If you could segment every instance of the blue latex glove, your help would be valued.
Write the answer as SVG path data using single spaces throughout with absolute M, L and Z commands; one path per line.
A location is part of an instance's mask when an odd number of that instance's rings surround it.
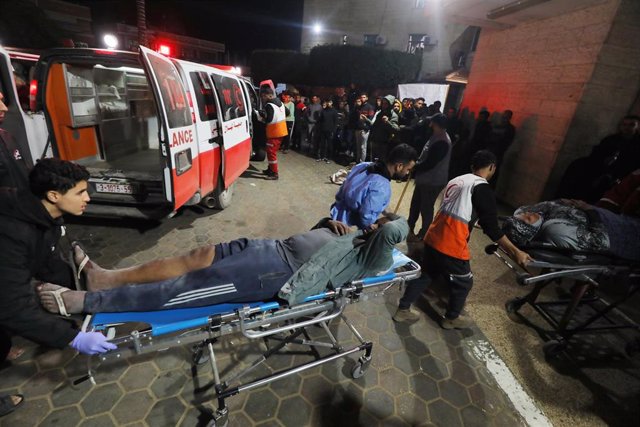
M 84 354 L 93 355 L 116 349 L 117 347 L 115 344 L 108 342 L 106 337 L 101 332 L 79 332 L 78 334 L 71 343 L 70 346 L 79 352 Z

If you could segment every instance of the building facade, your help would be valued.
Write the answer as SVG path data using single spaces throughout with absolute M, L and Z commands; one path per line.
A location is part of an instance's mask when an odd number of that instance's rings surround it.
M 334 44 L 367 45 L 383 49 L 391 49 L 403 51 L 422 56 L 422 65 L 419 80 L 441 80 L 449 73 L 459 67 L 460 58 L 458 52 L 451 52 L 451 44 L 460 37 L 469 25 L 450 22 L 442 14 L 438 2 L 430 0 L 305 0 L 301 44 L 301 52 L 308 53 L 315 45 Z

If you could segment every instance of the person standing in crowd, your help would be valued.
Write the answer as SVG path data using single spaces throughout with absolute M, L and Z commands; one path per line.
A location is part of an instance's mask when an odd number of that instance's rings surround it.
M 306 110 L 306 118 L 308 125 L 307 141 L 312 153 L 316 152 L 318 148 L 319 131 L 317 127 L 317 123 L 319 119 L 322 110 L 322 106 L 320 102 L 320 98 L 316 95 L 312 95 L 311 102 L 308 106 Z
M 375 115 L 371 123 L 371 131 L 369 137 L 369 143 L 371 150 L 372 159 L 381 159 L 385 158 L 392 145 L 391 141 L 395 133 L 399 131 L 398 116 L 393 109 L 395 98 L 391 95 L 387 95 L 382 99 L 381 108 Z
M 478 118 L 474 130 L 470 146 L 471 154 L 481 150 L 486 150 L 488 146 L 490 137 L 492 130 L 492 125 L 489 119 L 490 115 L 489 111 L 485 110 L 481 110 L 478 114 Z
M 333 142 L 338 124 L 338 112 L 333 107 L 333 102 L 329 99 L 327 99 L 322 102 L 323 109 L 321 113 L 317 124 L 320 128 L 319 144 L 316 157 L 317 162 L 323 161 L 328 164 L 332 162 L 329 160 L 333 155 Z
M 436 100 L 433 104 L 434 114 L 440 114 L 441 112 L 442 103 L 438 100 Z
M 514 113 L 510 110 L 505 110 L 502 114 L 501 119 L 499 124 L 493 126 L 489 137 L 488 150 L 492 152 L 496 155 L 498 168 L 490 183 L 493 189 L 496 187 L 499 176 L 499 172 L 503 164 L 504 155 L 513 142 L 515 137 L 515 128 L 511 122 Z
M 334 155 L 339 152 L 341 153 L 345 153 L 349 156 L 351 155 L 350 134 L 350 130 L 348 126 L 349 116 L 349 107 L 346 100 L 340 100 L 338 103 L 338 107 L 336 110 L 338 114 L 338 123 L 334 140 Z
M 423 97 L 419 97 L 415 99 L 414 104 L 414 110 L 418 118 L 424 117 L 426 115 L 425 100 Z
M 604 138 L 598 145 L 594 146 L 589 156 L 577 159 L 570 164 L 561 180 L 555 198 L 564 198 L 584 200 L 589 203 L 594 203 L 610 188 L 633 171 L 640 168 L 640 116 L 628 115 L 621 120 L 618 132 Z
M 301 148 L 303 136 L 307 134 L 306 125 L 304 118 L 305 112 L 307 107 L 303 101 L 301 95 L 297 92 L 294 97 L 294 103 L 295 107 L 294 114 L 294 130 L 291 149 L 295 149 L 300 150 Z
M 373 162 L 363 162 L 355 166 L 351 171 L 335 196 L 335 201 L 331 207 L 330 212 L 331 218 L 352 226 L 356 226 L 360 229 L 375 229 L 375 221 L 388 205 L 391 197 L 390 179 L 402 179 L 406 177 L 415 165 L 417 154 L 413 148 L 405 144 L 401 144 L 390 151 L 388 156 L 384 161 L 380 160 Z
M 281 148 L 280 150 L 284 153 L 288 152 L 290 147 L 294 130 L 295 120 L 295 105 L 292 101 L 290 92 L 286 91 L 282 93 L 282 102 L 285 108 L 287 132 L 287 136 L 283 137 Z
M 411 282 L 405 290 L 393 319 L 398 322 L 419 320 L 419 314 L 411 310 L 411 306 L 435 278 L 443 276 L 447 282 L 449 290 L 449 300 L 445 314 L 441 321 L 441 327 L 445 329 L 460 329 L 470 327 L 471 321 L 461 314 L 468 295 L 473 285 L 473 275 L 470 268 L 470 254 L 468 241 L 477 216 L 483 231 L 491 240 L 498 243 L 523 268 L 532 259 L 528 254 L 518 249 L 504 234 L 498 225 L 497 210 L 494 194 L 488 183 L 496 168 L 496 158 L 493 153 L 483 150 L 474 154 L 471 161 L 471 173 L 457 177 L 447 183 L 442 204 L 424 239 L 424 254 L 422 269 L 424 280 Z
M 284 104 L 277 98 L 272 88 L 268 86 L 264 86 L 260 88 L 260 94 L 264 108 L 257 113 L 261 120 L 266 124 L 267 152 L 268 168 L 263 171 L 267 180 L 279 180 L 279 175 L 277 154 L 283 138 L 287 136 L 286 115 Z
M 365 93 L 361 93 L 360 98 L 361 106 L 356 109 L 358 117 L 356 132 L 355 131 L 356 139 L 356 163 L 364 162 L 366 159 L 368 147 L 368 140 L 372 121 L 376 113 L 374 108 L 368 101 L 368 95 Z
M 423 239 L 433 219 L 434 205 L 439 194 L 447 183 L 450 161 L 452 143 L 446 131 L 447 127 L 447 118 L 442 114 L 437 114 L 431 118 L 430 125 L 433 131 L 432 136 L 424 146 L 414 170 L 415 186 L 411 202 L 408 223 L 410 231 L 410 239 L 419 241 Z M 422 219 L 422 225 L 418 233 L 414 234 L 415 225 L 420 215 Z

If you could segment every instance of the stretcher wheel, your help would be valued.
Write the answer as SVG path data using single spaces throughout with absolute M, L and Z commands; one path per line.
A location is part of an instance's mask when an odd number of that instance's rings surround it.
M 526 301 L 520 298 L 515 298 L 510 300 L 505 303 L 505 309 L 507 313 L 509 318 L 514 321 L 519 322 L 522 320 L 518 315 L 519 310 L 524 304 Z
M 566 347 L 566 343 L 558 340 L 551 340 L 544 343 L 543 348 L 544 355 L 548 358 L 556 358 L 564 351 Z
M 209 356 L 208 352 L 206 352 L 204 347 L 200 346 L 194 346 L 192 354 L 192 361 L 194 365 L 202 365 L 208 362 L 209 360 Z
M 351 374 L 352 378 L 357 379 L 363 376 L 366 372 L 367 368 L 362 365 L 362 363 L 358 362 L 353 366 L 351 370 Z

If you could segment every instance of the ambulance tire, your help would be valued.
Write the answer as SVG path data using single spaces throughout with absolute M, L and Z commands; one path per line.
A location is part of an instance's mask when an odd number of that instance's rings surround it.
M 230 206 L 232 199 L 233 193 L 235 186 L 235 182 L 232 184 L 225 190 L 222 178 L 218 179 L 218 185 L 214 193 L 214 208 L 216 209 L 223 210 Z
M 266 152 L 264 148 L 257 148 L 253 153 L 250 160 L 253 161 L 257 161 L 261 162 L 265 160 L 266 158 Z

